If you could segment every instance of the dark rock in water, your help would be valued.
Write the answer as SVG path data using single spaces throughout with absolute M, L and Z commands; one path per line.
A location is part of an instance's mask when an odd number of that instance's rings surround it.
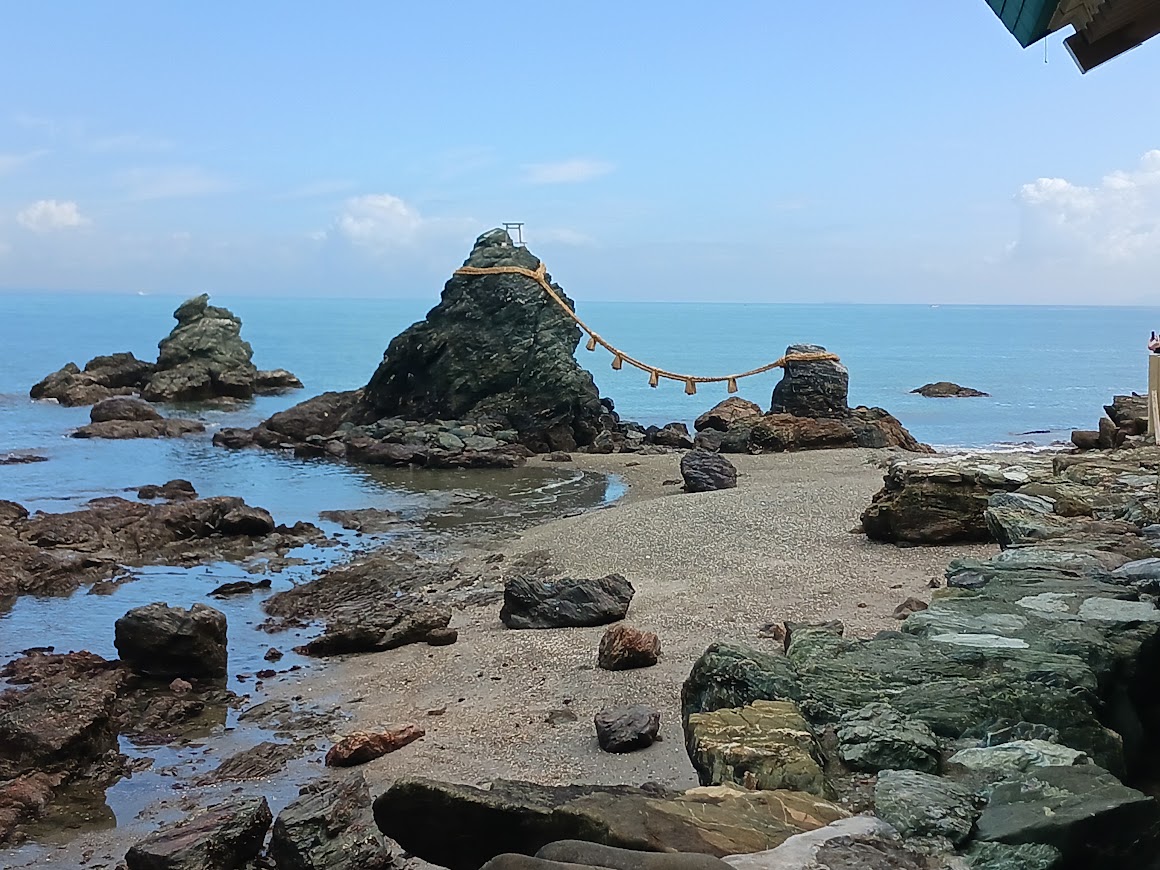
M 303 787 L 299 795 L 276 818 L 267 851 L 279 870 L 390 870 L 395 865 L 392 850 L 375 827 L 370 809 L 371 801 L 367 785 L 359 773 L 336 782 L 319 779 Z
M 779 790 L 758 792 L 734 791 L 718 794 L 677 794 L 620 786 L 542 786 L 524 782 L 494 781 L 488 790 L 415 778 L 399 779 L 373 803 L 378 828 L 407 851 L 431 863 L 457 870 L 475 870 L 497 855 L 511 853 L 533 854 L 551 842 L 568 839 L 581 839 L 622 848 L 655 852 L 694 852 L 717 856 L 773 848 L 793 835 L 847 816 L 846 810 L 814 796 Z
M 287 762 L 301 755 L 301 749 L 293 743 L 277 743 L 270 741 L 264 741 L 254 746 L 237 752 L 225 759 L 214 769 L 196 778 L 193 782 L 196 786 L 267 779 L 282 770 Z
M 161 485 L 146 485 L 137 489 L 138 499 L 151 500 L 160 498 L 172 501 L 191 499 L 197 498 L 197 493 L 191 482 L 183 479 L 173 479 Z
M 717 858 L 705 854 L 672 852 L 663 853 L 624 849 L 587 841 L 575 840 L 561 840 L 547 845 L 540 849 L 535 857 L 543 860 L 567 864 L 607 868 L 611 870 L 729 870 L 729 865 Z
M 186 610 L 158 602 L 131 610 L 116 621 L 114 644 L 121 658 L 136 672 L 156 677 L 223 677 L 227 667 L 226 617 L 219 611 L 199 603 Z
M 904 838 L 921 837 L 943 837 L 955 846 L 967 839 L 979 814 L 972 790 L 943 778 L 911 770 L 886 770 L 879 774 L 875 788 L 875 813 L 897 830 Z
M 150 404 L 142 400 L 130 397 L 115 397 L 96 403 L 90 411 L 90 419 L 92 423 L 99 423 L 111 421 L 160 421 L 163 417 Z
M 48 457 L 39 454 L 29 453 L 9 453 L 0 456 L 0 466 L 11 465 L 30 464 L 48 461 Z
M 707 429 L 712 430 L 726 431 L 736 423 L 762 416 L 763 411 L 757 404 L 734 396 L 726 399 L 698 417 L 694 424 L 694 428 L 699 432 Z
M 445 605 L 426 604 L 404 600 L 397 604 L 362 602 L 328 619 L 324 633 L 294 650 L 303 654 L 319 657 L 352 653 L 383 651 L 414 643 L 426 642 L 432 634 L 446 628 L 451 618 L 450 608 Z
M 295 389 L 300 389 L 304 386 L 297 377 L 287 370 L 283 369 L 259 370 L 256 374 L 253 381 L 254 394 L 263 395 L 283 393 Z
M 201 421 L 176 418 L 134 421 L 130 420 L 111 420 L 93 423 L 80 427 L 69 434 L 71 438 L 97 438 L 118 440 L 140 438 L 180 437 L 205 431 L 205 426 Z
M 357 731 L 342 738 L 329 749 L 325 758 L 326 765 L 332 767 L 348 767 L 367 763 L 386 754 L 396 751 L 423 737 L 425 732 L 416 726 L 408 724 L 398 728 L 379 732 L 375 731 Z
M 591 579 L 517 577 L 509 578 L 506 584 L 500 618 L 507 627 L 515 629 L 535 629 L 565 627 L 597 626 L 624 619 L 634 593 L 632 585 L 622 575 L 612 574 L 601 578 Z
M 656 740 L 660 724 L 660 711 L 643 704 L 605 708 L 595 715 L 594 722 L 599 744 L 604 751 L 614 753 L 622 753 L 648 747 Z
M 972 388 L 961 386 L 952 382 L 942 381 L 926 384 L 910 392 L 926 397 L 940 398 L 951 397 L 989 397 L 989 394 Z
M 321 519 L 336 523 L 347 529 L 368 533 L 378 533 L 396 530 L 403 525 L 403 521 L 398 513 L 394 511 L 372 508 L 350 510 L 336 510 L 322 511 L 319 515 Z
M 225 597 L 240 594 L 246 594 L 261 590 L 270 589 L 273 583 L 268 577 L 260 581 L 235 581 L 222 584 L 212 590 L 209 594 L 215 597 Z
M 680 467 L 686 490 L 690 492 L 705 492 L 736 487 L 737 471 L 733 464 L 724 456 L 704 450 L 692 450 L 682 457 Z
M 162 828 L 145 838 L 129 849 L 125 857 L 127 870 L 238 870 L 258 856 L 273 818 L 265 798 L 244 798 L 216 805 L 190 818 Z
M 815 418 L 842 418 L 849 415 L 848 394 L 848 369 L 839 361 L 826 360 L 818 361 L 786 362 L 782 377 L 772 393 L 771 414 L 788 414 L 796 417 Z M 826 353 L 825 347 L 809 344 L 795 344 L 786 348 L 786 355 L 799 354 Z
M 283 442 L 305 442 L 312 436 L 325 436 L 334 433 L 356 406 L 361 396 L 361 391 L 327 392 L 275 414 L 260 425 L 254 434 L 254 440 L 262 446 L 276 446 Z
M 1155 799 L 1122 784 L 1111 774 L 1092 765 L 1042 767 L 994 787 L 986 808 L 977 821 L 977 840 L 1011 844 L 1040 843 L 1060 849 L 1069 860 L 1069 866 L 1148 867 L 1155 859 L 1160 827 L 1160 808 Z
M 440 302 L 425 318 L 392 340 L 379 367 L 365 389 L 364 406 L 369 415 L 420 420 L 496 417 L 508 420 L 525 444 L 538 452 L 571 450 L 591 443 L 604 428 L 608 413 L 588 372 L 579 366 L 573 355 L 581 339 L 581 331 L 534 280 L 518 274 L 491 274 L 474 276 L 454 275 L 445 285 Z M 506 231 L 496 229 L 480 236 L 464 265 L 472 267 L 517 266 L 535 271 L 541 262 L 525 248 L 515 247 Z M 558 287 L 560 296 L 571 304 Z
M 658 661 L 660 646 L 659 638 L 655 633 L 641 631 L 622 624 L 610 627 L 601 638 L 598 651 L 598 666 L 607 670 L 624 670 L 652 666 Z
M 119 353 L 105 356 L 98 356 L 88 362 L 83 371 L 71 362 L 32 387 L 29 395 L 35 399 L 55 399 L 61 405 L 72 406 L 93 404 L 116 395 L 127 395 L 135 392 L 154 370 L 154 365 L 137 359 L 130 353 Z
M 257 370 L 252 361 L 252 347 L 240 337 L 241 320 L 226 309 L 209 305 L 209 295 L 203 294 L 185 301 L 173 312 L 178 324 L 160 344 L 157 368 L 143 387 L 142 396 L 149 401 L 200 401 L 217 397 L 250 398 L 253 394 Z

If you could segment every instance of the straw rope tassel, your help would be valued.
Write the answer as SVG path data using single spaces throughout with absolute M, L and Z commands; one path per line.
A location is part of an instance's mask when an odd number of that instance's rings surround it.
M 702 377 L 672 372 L 649 365 L 620 350 L 601 338 L 583 321 L 560 295 L 547 279 L 546 265 L 541 261 L 535 270 L 517 266 L 501 266 L 485 267 L 465 266 L 455 271 L 454 275 L 473 276 L 504 274 L 517 274 L 535 281 L 575 324 L 589 335 L 587 350 L 594 352 L 599 345 L 613 354 L 612 368 L 619 371 L 625 363 L 649 374 L 649 386 L 655 388 L 661 378 L 684 382 L 686 395 L 696 395 L 698 383 L 726 383 L 730 394 L 738 391 L 737 381 L 783 367 L 790 362 L 839 361 L 839 356 L 828 352 L 816 352 L 788 354 L 773 362 L 748 371 L 724 376 Z

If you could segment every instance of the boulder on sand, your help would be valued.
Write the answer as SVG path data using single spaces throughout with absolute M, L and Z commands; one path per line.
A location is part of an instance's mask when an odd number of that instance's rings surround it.
M 579 627 L 603 625 L 624 618 L 634 593 L 631 583 L 621 575 L 613 574 L 598 579 L 581 579 L 565 578 L 551 579 L 517 576 L 507 580 L 500 617 L 507 627 L 515 629 L 538 629 L 564 627 Z
M 683 456 L 680 463 L 680 470 L 685 483 L 685 489 L 692 493 L 712 491 L 736 487 L 737 479 L 737 471 L 733 464 L 725 457 L 717 453 L 701 449 L 694 449 Z

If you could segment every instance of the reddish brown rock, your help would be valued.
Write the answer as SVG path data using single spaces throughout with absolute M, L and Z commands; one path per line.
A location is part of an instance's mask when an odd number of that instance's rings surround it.
M 694 428 L 698 431 L 709 429 L 725 431 L 735 424 L 748 420 L 754 420 L 762 415 L 762 409 L 755 403 L 736 397 L 729 397 L 698 417 L 694 424 Z
M 366 763 L 387 754 L 398 750 L 424 736 L 425 732 L 416 726 L 408 724 L 396 729 L 381 732 L 363 731 L 354 732 L 343 738 L 328 750 L 325 759 L 326 766 L 334 767 L 347 767 Z
M 642 631 L 622 624 L 618 624 L 608 629 L 601 639 L 598 654 L 598 666 L 607 670 L 624 670 L 651 666 L 657 663 L 660 650 L 659 638 L 655 633 Z

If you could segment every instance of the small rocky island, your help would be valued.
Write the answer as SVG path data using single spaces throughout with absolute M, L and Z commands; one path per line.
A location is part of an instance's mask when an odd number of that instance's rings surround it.
M 139 395 L 149 402 L 197 402 L 221 398 L 244 399 L 303 387 L 299 379 L 286 370 L 261 371 L 252 363 L 252 346 L 241 338 L 241 320 L 227 309 L 210 305 L 208 295 L 203 294 L 186 301 L 175 310 L 176 327 L 159 344 L 159 356 L 156 363 L 139 360 L 129 351 L 94 357 L 82 369 L 71 362 L 30 388 L 32 399 L 52 399 L 66 406 L 92 405 L 115 396 Z
M 253 446 L 292 449 L 303 455 L 327 455 L 367 464 L 440 467 L 511 467 L 523 463 L 528 455 L 566 451 L 609 453 L 692 448 L 695 442 L 684 423 L 647 427 L 619 418 L 610 399 L 601 397 L 591 374 L 574 357 L 583 335 L 578 325 L 548 297 L 537 282 L 521 274 L 456 274 L 446 283 L 439 303 L 425 317 L 392 340 L 368 384 L 360 390 L 322 394 L 273 416 L 253 429 L 222 429 L 213 443 L 232 449 Z M 695 445 L 712 451 L 753 453 L 838 447 L 895 447 L 928 453 L 892 415 L 880 408 L 848 406 L 848 370 L 834 360 L 789 361 L 773 394 L 771 414 L 750 403 L 731 398 L 701 417 Z M 496 228 L 480 236 L 463 266 L 539 268 L 541 262 L 525 247 L 515 245 L 506 231 Z M 809 354 L 826 351 L 815 345 L 791 345 L 786 354 Z M 571 305 L 562 288 L 552 285 L 559 296 Z
M 988 397 L 990 394 L 969 387 L 965 387 L 949 381 L 940 381 L 926 384 L 911 391 L 913 394 L 917 394 L 930 398 L 949 398 Z

